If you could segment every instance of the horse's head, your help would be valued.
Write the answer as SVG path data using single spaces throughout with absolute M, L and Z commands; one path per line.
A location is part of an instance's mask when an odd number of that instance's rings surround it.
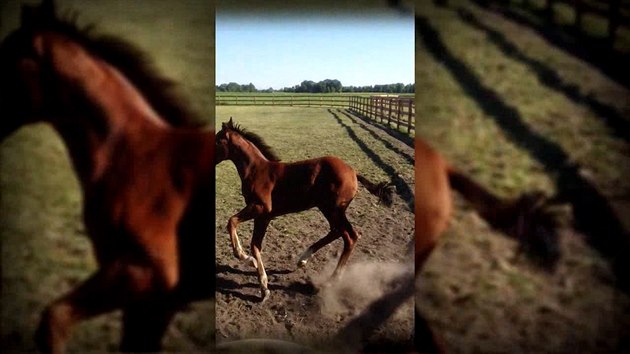
M 44 2 L 41 6 L 37 7 L 22 6 L 21 26 L 6 37 L 0 45 L 0 92 L 0 110 L 2 114 L 0 121 L 0 139 L 4 138 L 23 125 L 43 120 L 49 103 L 44 94 L 43 85 L 47 78 L 42 54 L 43 49 L 35 40 L 37 31 L 45 26 L 55 19 L 54 8 L 51 2 Z
M 239 155 L 235 154 L 236 151 L 240 151 L 246 154 L 260 154 L 269 161 L 280 161 L 280 159 L 273 150 L 265 142 L 260 136 L 247 130 L 233 122 L 231 117 L 227 123 L 222 123 L 222 127 L 216 136 L 215 165 L 227 159 L 231 159 L 238 158 Z M 254 148 L 244 148 L 249 146 Z
M 215 161 L 215 165 L 227 159 L 229 159 L 230 155 L 230 148 L 232 137 L 234 133 L 234 124 L 231 116 L 230 119 L 227 123 L 222 123 L 222 128 L 216 135 Z

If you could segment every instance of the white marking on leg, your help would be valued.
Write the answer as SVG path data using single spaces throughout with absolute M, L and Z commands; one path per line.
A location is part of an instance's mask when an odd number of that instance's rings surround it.
M 261 293 L 262 298 L 261 303 L 264 303 L 268 298 L 270 294 L 270 290 L 268 288 L 268 280 L 267 275 L 263 267 L 263 271 L 261 277 L 260 275 Z
M 307 264 L 308 260 L 311 256 L 313 253 L 310 247 L 299 257 L 298 262 L 298 267 L 303 267 Z
M 251 264 L 254 268 L 258 269 L 258 265 L 256 260 L 255 258 L 251 256 L 247 256 L 244 260 L 246 262 L 251 262 Z

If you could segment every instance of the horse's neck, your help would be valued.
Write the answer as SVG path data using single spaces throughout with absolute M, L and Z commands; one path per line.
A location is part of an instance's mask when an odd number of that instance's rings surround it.
M 137 90 L 118 70 L 107 63 L 94 57 L 79 45 L 59 35 L 50 34 L 41 38 L 41 53 L 48 56 L 53 70 L 58 77 L 53 87 L 57 109 L 51 122 L 67 144 L 77 170 L 83 182 L 96 179 L 106 167 L 106 162 L 114 158 L 115 144 L 135 145 L 134 141 L 149 141 L 155 137 L 156 132 L 168 126 L 157 115 Z
M 259 170 L 260 166 L 268 164 L 269 162 L 257 147 L 246 139 L 242 139 L 242 142 L 236 145 L 237 149 L 235 155 L 232 160 L 235 165 L 240 177 L 242 181 L 246 181 L 250 179 L 255 172 Z

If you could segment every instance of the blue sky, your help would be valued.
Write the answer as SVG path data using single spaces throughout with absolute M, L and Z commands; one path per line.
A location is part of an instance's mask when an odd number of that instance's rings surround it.
M 401 82 L 407 84 L 414 82 L 414 33 L 412 16 L 402 16 L 396 13 L 375 17 L 364 16 L 359 18 L 342 16 L 333 17 L 303 16 L 270 17 L 227 15 L 218 12 L 216 23 L 216 85 L 231 82 L 242 84 L 253 83 L 258 90 L 271 87 L 275 89 L 297 85 L 304 80 L 320 81 L 326 79 L 339 79 L 344 86 L 358 86 Z

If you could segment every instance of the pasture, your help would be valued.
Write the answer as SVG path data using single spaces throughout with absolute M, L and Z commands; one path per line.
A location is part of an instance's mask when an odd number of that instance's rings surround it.
M 303 269 L 296 269 L 297 258 L 308 246 L 328 233 L 328 224 L 319 211 L 315 210 L 280 217 L 271 222 L 263 242 L 262 254 L 269 278 L 270 298 L 262 305 L 258 304 L 260 294 L 257 275 L 252 267 L 234 258 L 226 228 L 228 218 L 244 207 L 239 177 L 233 164 L 227 161 L 217 166 L 216 256 L 217 260 L 217 342 L 250 337 L 278 338 L 316 346 L 322 345 L 369 302 L 391 286 L 386 282 L 412 264 L 408 248 L 413 236 L 412 192 L 413 188 L 413 149 L 382 131 L 354 116 L 344 109 L 324 108 L 252 106 L 217 106 L 216 129 L 231 117 L 245 128 L 262 136 L 283 160 L 288 162 L 327 155 L 338 156 L 374 182 L 393 181 L 398 190 L 392 208 L 377 204 L 378 199 L 362 187 L 348 209 L 348 219 L 362 235 L 348 262 L 348 267 L 342 280 L 328 288 L 320 289 L 321 283 L 330 277 L 343 245 L 340 239 L 320 250 Z M 411 301 L 370 340 L 377 341 L 386 340 L 401 343 L 409 340 L 413 322 Z M 253 225 L 251 221 L 239 225 L 238 234 L 248 255 Z
M 33 336 L 42 311 L 45 305 L 86 279 L 96 267 L 82 221 L 81 209 L 82 197 L 64 145 L 54 131 L 47 125 L 40 124 L 23 128 L 0 143 L 0 225 L 2 285 L 0 338 L 3 352 L 30 352 L 35 350 Z M 155 1 L 148 6 L 120 1 L 57 1 L 62 14 L 69 10 L 77 10 L 79 24 L 97 23 L 97 32 L 119 35 L 131 41 L 147 52 L 160 70 L 173 79 L 184 84 L 181 88 L 183 94 L 210 123 L 213 112 L 213 72 L 207 68 L 213 66 L 213 14 L 212 4 L 205 2 L 185 2 Z M 180 312 L 173 321 L 164 340 L 165 349 L 172 351 L 189 351 L 214 347 L 214 302 L 201 300 Z M 117 351 L 119 339 L 120 313 L 115 313 L 86 322 L 77 328 L 67 349 L 74 352 L 101 351 Z M 20 1 L 10 1 L 2 3 L 2 38 L 18 26 Z
M 630 120 L 630 91 L 607 77 L 593 66 L 574 57 L 547 41 L 536 30 L 466 1 L 449 1 L 446 7 L 437 7 L 430 3 L 416 9 L 416 134 L 428 140 L 456 166 L 502 196 L 514 196 L 523 190 L 540 189 L 551 195 L 562 194 L 572 210 L 573 227 L 565 229 L 560 240 L 563 255 L 555 273 L 548 273 L 531 265 L 517 250 L 516 242 L 490 229 L 460 197 L 456 196 L 456 210 L 449 229 L 422 272 L 416 303 L 436 331 L 442 335 L 451 353 L 490 352 L 570 352 L 574 353 L 623 352 L 630 350 L 630 300 L 622 282 L 628 275 L 628 237 L 630 150 L 627 127 Z

